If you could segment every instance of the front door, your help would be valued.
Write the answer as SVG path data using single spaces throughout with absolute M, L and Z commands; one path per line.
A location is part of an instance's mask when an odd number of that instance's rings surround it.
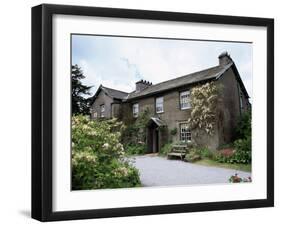
M 153 133 L 153 151 L 152 149 L 153 153 L 155 153 L 159 151 L 158 149 L 159 145 L 158 147 L 159 141 L 159 132 L 157 128 L 154 128 Z
M 151 123 L 153 124 L 149 125 L 147 131 L 148 129 L 147 143 L 148 149 L 148 153 L 155 153 L 159 152 L 159 134 L 158 127 L 155 123 Z

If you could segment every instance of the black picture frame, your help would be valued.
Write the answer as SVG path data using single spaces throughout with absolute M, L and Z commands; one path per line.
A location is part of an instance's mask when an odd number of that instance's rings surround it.
M 264 207 L 269 207 L 274 206 L 274 19 L 230 16 L 196 14 L 172 12 L 153 11 L 126 9 L 57 5 L 43 4 L 32 8 L 32 218 L 42 221 L 71 220 L 75 219 L 98 218 L 130 216 L 140 215 L 161 214 L 202 211 L 221 210 Z M 52 37 L 52 19 L 54 14 L 75 15 L 118 18 L 139 19 L 188 22 L 218 24 L 229 25 L 244 25 L 251 26 L 266 27 L 267 31 L 267 143 L 267 198 L 254 200 L 217 202 L 186 204 L 176 204 L 153 206 L 85 210 L 79 210 L 56 212 L 52 210 L 52 107 Z

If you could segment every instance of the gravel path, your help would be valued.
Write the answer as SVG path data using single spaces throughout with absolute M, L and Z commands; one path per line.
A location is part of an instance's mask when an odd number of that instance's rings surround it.
M 220 168 L 216 167 L 202 166 L 201 165 L 184 162 L 180 160 L 169 160 L 165 158 L 157 156 L 152 156 L 147 155 L 143 156 L 137 156 L 132 158 L 131 160 L 134 166 L 139 169 L 141 181 L 143 186 L 156 186 L 179 185 L 209 184 L 214 183 L 227 183 L 230 176 L 236 173 L 241 177 L 246 177 L 251 176 L 251 173 L 229 169 Z

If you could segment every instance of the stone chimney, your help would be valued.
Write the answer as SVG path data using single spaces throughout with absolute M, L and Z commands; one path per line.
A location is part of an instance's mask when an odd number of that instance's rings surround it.
M 230 56 L 226 50 L 225 52 L 221 53 L 218 58 L 219 58 L 219 65 L 226 65 L 232 62 L 233 62 Z
M 152 83 L 148 81 L 144 80 L 139 80 L 141 81 L 136 82 L 136 92 L 139 92 L 152 85 Z

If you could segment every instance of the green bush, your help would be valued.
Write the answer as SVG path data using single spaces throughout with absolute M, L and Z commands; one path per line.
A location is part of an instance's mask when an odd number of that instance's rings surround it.
M 239 139 L 234 142 L 235 149 L 236 151 L 233 157 L 235 158 L 233 160 L 237 162 L 235 163 L 244 163 L 246 164 L 251 163 L 251 137 L 247 137 L 246 139 Z
M 173 136 L 177 134 L 177 128 L 174 128 L 170 130 L 170 134 Z
M 73 116 L 72 119 L 72 190 L 90 189 L 111 188 L 134 187 L 139 186 L 140 182 L 138 170 L 133 167 L 129 163 L 124 157 L 125 152 L 123 146 L 120 141 L 121 132 L 124 128 L 122 123 L 115 120 L 93 121 L 85 116 Z
M 145 149 L 146 137 L 146 131 L 147 123 L 149 122 L 150 118 L 150 112 L 148 108 L 141 112 L 135 122 L 131 124 L 126 126 L 122 132 L 121 136 L 121 140 L 125 147 L 126 146 L 138 146 L 143 145 Z
M 236 131 L 236 135 L 237 139 L 234 141 L 233 145 L 234 153 L 230 155 L 226 155 L 222 152 L 218 152 L 215 158 L 218 162 L 233 163 L 235 163 L 250 164 L 251 162 L 251 113 L 250 111 L 248 112 L 243 113 L 235 131 Z
M 251 111 L 246 111 L 248 112 L 243 113 L 239 121 L 235 130 L 236 134 L 236 139 L 245 139 L 249 137 L 251 137 Z
M 235 163 L 250 164 L 251 162 L 251 138 L 249 137 L 245 139 L 239 139 L 234 142 L 234 149 L 224 149 L 227 150 L 232 150 L 232 153 L 228 153 L 223 150 L 222 150 L 216 153 L 215 160 L 222 163 L 229 163 L 233 164 Z
M 200 154 L 197 149 L 193 149 L 189 151 L 185 156 L 184 160 L 188 162 L 195 162 L 199 160 L 201 160 L 201 158 Z
M 125 146 L 125 153 L 128 155 L 138 155 L 145 154 L 146 148 L 146 146 L 142 144 L 136 145 L 130 144 L 132 145 L 129 145 Z
M 168 143 L 164 145 L 160 150 L 159 154 L 165 156 L 171 151 L 173 144 L 172 143 Z
M 206 160 L 206 158 L 211 159 L 213 159 L 214 155 L 213 152 L 208 149 L 209 148 L 204 147 L 203 148 L 199 148 L 197 149 L 197 153 L 199 154 L 201 158 L 205 158 Z
M 235 152 L 234 148 L 226 148 L 222 149 L 216 152 L 214 159 L 218 162 L 223 163 L 230 163 L 230 161 L 229 161 L 234 154 Z

